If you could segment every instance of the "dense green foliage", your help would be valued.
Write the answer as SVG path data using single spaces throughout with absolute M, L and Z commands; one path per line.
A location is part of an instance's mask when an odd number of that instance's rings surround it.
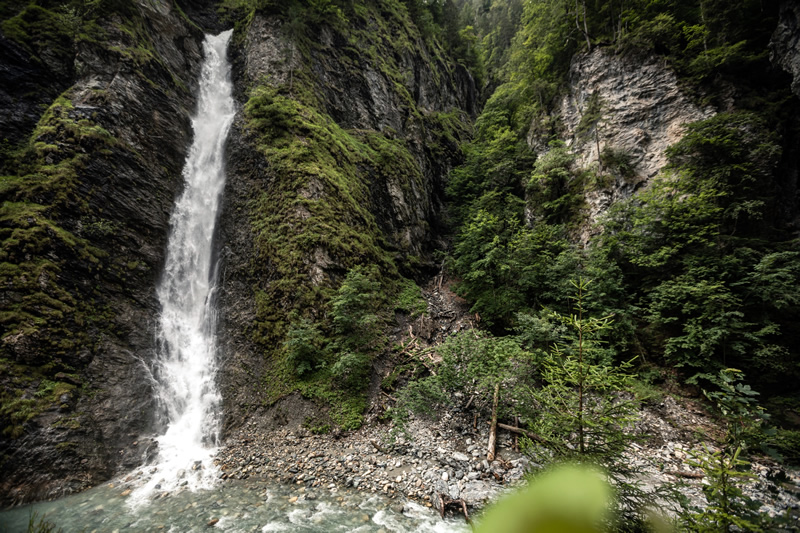
M 497 337 L 483 340 L 478 357 L 514 336 L 526 355 L 515 354 L 495 372 L 517 413 L 530 402 L 526 421 L 542 440 L 533 444 L 556 454 L 551 441 L 571 443 L 564 450 L 583 451 L 582 389 L 594 382 L 592 422 L 603 420 L 604 385 L 616 391 L 638 389 L 626 374 L 637 369 L 625 361 L 649 362 L 677 368 L 683 380 L 709 387 L 712 403 L 727 394 L 750 409 L 747 385 L 729 383 L 719 371 L 735 366 L 746 371 L 753 382 L 775 394 L 791 394 L 800 372 L 798 345 L 800 249 L 792 228 L 792 208 L 780 196 L 794 190 L 790 176 L 795 165 L 797 102 L 788 89 L 788 82 L 769 65 L 766 46 L 778 15 L 773 2 L 659 1 L 604 2 L 541 0 L 523 3 L 514 36 L 494 50 L 483 49 L 487 69 L 496 84 L 476 122 L 474 138 L 465 148 L 466 162 L 451 173 L 448 189 L 456 231 L 449 266 L 459 280 L 457 288 Z M 624 152 L 598 146 L 596 126 L 604 121 L 602 95 L 591 95 L 576 133 L 598 147 L 599 163 L 582 169 L 574 152 L 558 138 L 563 130 L 556 112 L 573 54 L 602 46 L 630 56 L 658 54 L 677 73 L 685 90 L 701 104 L 720 105 L 720 87 L 736 88 L 717 114 L 688 126 L 682 139 L 668 150 L 666 168 L 629 199 L 615 203 L 594 228 L 587 227 L 585 199 L 588 193 L 634 177 L 637 168 Z M 764 518 L 748 508 L 738 483 L 746 479 L 742 438 L 695 459 L 712 481 L 707 492 L 712 512 L 684 516 L 685 525 L 696 530 L 729 530 L 731 525 L 762 527 Z M 598 330 L 590 361 L 577 360 L 571 329 L 581 323 L 580 314 L 571 315 L 569 280 L 583 276 L 595 281 L 584 305 L 596 315 L 614 318 Z M 441 374 L 413 384 L 397 395 L 402 406 L 431 405 L 458 388 L 442 382 Z M 481 11 L 478 3 L 464 2 L 482 22 L 515 9 L 515 2 Z M 780 430 L 768 439 L 796 457 L 795 431 Z M 623 418 L 611 430 L 623 443 L 628 437 Z M 590 234 L 589 242 L 579 247 L 577 236 Z M 513 379 L 503 369 L 517 364 Z M 481 42 L 493 47 L 497 33 Z M 763 440 L 762 428 L 747 424 Z M 454 364 L 446 357 L 439 370 Z M 628 496 L 641 498 L 633 486 Z
M 776 382 L 798 371 L 792 352 L 793 324 L 797 304 L 798 258 L 793 242 L 773 241 L 782 234 L 768 214 L 776 196 L 773 178 L 780 151 L 773 134 L 751 113 L 721 114 L 691 126 L 685 137 L 670 150 L 671 172 L 656 181 L 650 189 L 632 201 L 615 206 L 607 221 L 603 244 L 620 263 L 632 281 L 651 327 L 667 335 L 663 343 L 665 360 L 675 365 L 708 370 L 719 365 L 734 365 L 759 371 L 762 382 Z
M 616 342 L 625 354 L 663 355 L 663 362 L 685 368 L 688 374 L 737 364 L 771 385 L 797 372 L 796 336 L 798 255 L 780 213 L 779 196 L 786 184 L 782 175 L 783 148 L 795 131 L 786 120 L 795 106 L 778 84 L 756 98 L 744 76 L 766 72 L 765 44 L 776 15 L 776 6 L 742 2 L 735 8 L 720 2 L 644 2 L 607 3 L 544 1 L 525 3 L 520 24 L 507 55 L 505 82 L 493 92 L 476 124 L 474 141 L 466 148 L 467 162 L 452 173 L 449 189 L 458 225 L 451 267 L 461 278 L 460 291 L 498 334 L 518 326 L 520 313 L 537 315 L 542 306 L 563 310 L 568 289 L 563 281 L 586 269 L 606 286 L 599 292 L 601 307 L 617 315 Z M 713 84 L 724 78 L 740 87 L 739 111 L 725 112 L 690 126 L 684 138 L 668 151 L 669 167 L 643 193 L 613 207 L 592 246 L 579 251 L 569 242 L 584 223 L 583 199 L 586 192 L 607 182 L 606 172 L 627 175 L 634 171 L 623 155 L 607 150 L 601 154 L 601 168 L 583 169 L 574 165 L 575 155 L 557 139 L 558 125 L 548 117 L 555 97 L 561 92 L 570 58 L 578 49 L 610 45 L 626 53 L 662 53 L 698 94 L 715 94 Z M 555 139 L 538 160 L 526 142 L 529 135 Z M 591 101 L 578 130 L 595 131 Z

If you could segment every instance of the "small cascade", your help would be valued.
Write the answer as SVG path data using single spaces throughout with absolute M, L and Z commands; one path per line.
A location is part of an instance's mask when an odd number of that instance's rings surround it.
M 212 487 L 216 474 L 212 460 L 217 445 L 220 423 L 220 396 L 216 386 L 216 316 L 214 308 L 216 277 L 212 244 L 218 210 L 225 180 L 224 157 L 225 141 L 235 113 L 227 51 L 232 29 L 215 36 L 206 35 L 197 113 L 193 120 L 194 139 L 183 170 L 186 187 L 178 199 L 171 219 L 164 273 L 157 289 L 161 312 L 158 322 L 157 351 L 152 370 L 155 393 L 158 404 L 158 423 L 163 433 L 158 439 L 158 457 L 155 464 L 143 468 L 148 481 L 133 493 L 132 503 L 145 501 L 155 491 L 172 491 L 180 487 L 192 490 Z

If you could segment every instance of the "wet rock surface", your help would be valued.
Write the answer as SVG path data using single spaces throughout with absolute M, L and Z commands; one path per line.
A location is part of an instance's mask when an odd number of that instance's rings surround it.
M 161 269 L 172 204 L 182 185 L 181 171 L 191 136 L 190 117 L 195 106 L 193 92 L 200 63 L 202 32 L 188 23 L 170 1 L 136 3 L 139 18 L 154 37 L 151 47 L 158 60 L 138 63 L 126 52 L 138 45 L 136 38 L 122 29 L 117 14 L 98 21 L 106 33 L 104 42 L 78 42 L 73 62 L 63 68 L 67 76 L 60 123 L 92 130 L 80 135 L 68 127 L 44 127 L 31 142 L 57 147 L 42 163 L 55 166 L 71 154 L 85 162 L 73 165 L 75 173 L 67 193 L 30 188 L 2 200 L 25 201 L 44 206 L 40 216 L 52 222 L 28 219 L 27 224 L 41 223 L 51 237 L 50 223 L 92 246 L 91 253 L 53 237 L 39 254 L 56 267 L 41 275 L 34 289 L 21 283 L 5 283 L 0 299 L 4 308 L 31 296 L 26 291 L 37 290 L 65 301 L 75 308 L 49 316 L 42 326 L 3 332 L 2 356 L 17 364 L 41 368 L 54 367 L 50 387 L 70 389 L 22 426 L 21 436 L 0 435 L 0 505 L 53 498 L 91 486 L 141 462 L 147 449 L 139 435 L 152 429 L 153 403 L 147 361 L 154 349 L 153 320 L 159 310 L 154 289 Z M 3 373 L 0 384 L 8 392 L 24 387 L 21 398 L 38 398 L 45 381 L 19 379 Z M 19 108 L 18 129 L 32 128 L 28 108 Z M 16 256 L 6 261 L 31 261 L 30 256 Z M 47 93 L 37 93 L 36 97 L 50 105 Z M 82 335 L 85 342 L 69 342 L 70 337 Z
M 0 122 L 3 126 L 2 139 L 11 146 L 21 142 L 32 130 L 41 115 L 42 106 L 47 105 L 60 93 L 69 86 L 69 78 L 62 72 L 53 73 L 46 65 L 36 61 L 17 43 L 0 34 Z

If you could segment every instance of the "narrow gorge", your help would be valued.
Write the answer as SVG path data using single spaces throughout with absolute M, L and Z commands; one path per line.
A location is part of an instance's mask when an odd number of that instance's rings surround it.
M 800 401 L 794 384 L 800 376 L 800 149 L 800 12 L 791 1 L 696 0 L 608 2 L 523 0 L 34 0 L 0 3 L 0 480 L 1 519 L 23 529 L 20 510 L 37 509 L 66 531 L 86 527 L 256 530 L 462 531 L 464 515 L 480 512 L 507 488 L 525 486 L 557 463 L 595 464 L 615 490 L 588 531 L 632 531 L 655 527 L 646 506 L 655 502 L 675 531 L 796 530 L 800 511 Z

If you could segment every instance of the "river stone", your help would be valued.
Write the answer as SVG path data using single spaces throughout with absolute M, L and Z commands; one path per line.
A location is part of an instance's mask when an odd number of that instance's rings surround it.
M 474 480 L 472 481 L 467 481 L 460 493 L 460 497 L 470 506 L 475 506 L 484 504 L 495 492 L 492 487 L 488 482 L 480 480 Z
M 463 462 L 467 462 L 471 460 L 471 458 L 465 454 L 460 452 L 454 452 L 451 457 L 457 461 Z

